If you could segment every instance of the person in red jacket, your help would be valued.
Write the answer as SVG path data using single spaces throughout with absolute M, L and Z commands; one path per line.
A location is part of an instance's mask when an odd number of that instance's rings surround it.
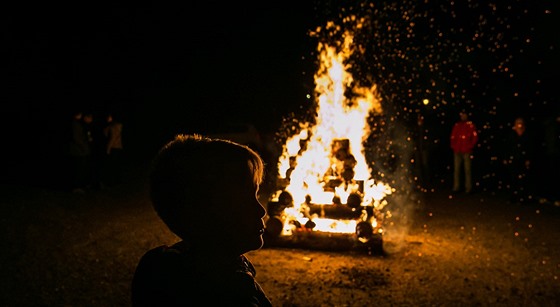
M 450 138 L 450 145 L 454 155 L 454 167 L 453 188 L 453 192 L 456 193 L 460 192 L 461 186 L 461 178 L 462 166 L 464 173 L 464 187 L 466 193 L 472 193 L 472 154 L 474 147 L 478 141 L 478 134 L 475 126 L 468 118 L 467 111 L 463 110 L 459 112 L 460 120 L 454 124 Z

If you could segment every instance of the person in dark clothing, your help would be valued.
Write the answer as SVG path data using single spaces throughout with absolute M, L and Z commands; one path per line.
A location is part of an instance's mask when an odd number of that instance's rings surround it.
M 550 110 L 545 118 L 541 122 L 541 126 L 539 131 L 543 131 L 540 139 L 542 146 L 538 147 L 542 159 L 538 159 L 534 165 L 532 174 L 535 178 L 534 182 L 538 183 L 538 190 L 534 190 L 540 194 L 539 202 L 551 202 L 556 206 L 560 207 L 560 189 L 554 184 L 550 184 L 550 178 L 556 178 L 560 169 L 560 111 Z
M 84 120 L 86 123 L 86 129 L 91 148 L 90 170 L 89 187 L 96 189 L 103 189 L 105 186 L 105 178 L 103 178 L 103 170 L 107 157 L 105 150 L 107 139 L 103 131 L 104 128 L 103 123 L 96 115 L 94 119 L 93 113 L 88 113 L 84 115 Z
M 212 139 L 198 135 L 178 135 L 161 149 L 155 159 L 150 175 L 150 195 L 154 209 L 167 227 L 182 240 L 172 246 L 164 245 L 151 249 L 142 256 L 135 271 L 131 286 L 132 306 L 271 306 L 271 302 L 255 279 L 256 270 L 244 253 L 263 247 L 264 222 L 265 210 L 258 200 L 258 190 L 263 178 L 264 165 L 260 156 L 249 147 L 225 140 Z
M 432 177 L 431 167 L 430 163 L 432 148 L 433 147 L 432 140 L 429 136 L 428 130 L 424 123 L 424 115 L 418 114 L 416 127 L 412 132 L 414 143 L 413 157 L 414 165 L 413 172 L 416 183 L 416 188 L 421 191 L 426 191 L 431 187 Z
M 108 114 L 106 118 L 107 123 L 103 130 L 103 133 L 105 141 L 103 151 L 104 149 L 105 162 L 103 172 L 104 174 L 103 179 L 106 184 L 110 186 L 114 186 L 120 184 L 122 179 L 122 172 L 124 160 L 123 153 L 123 124 L 118 115 Z
M 534 144 L 533 139 L 527 131 L 524 118 L 519 117 L 514 120 L 513 131 L 506 139 L 504 163 L 506 167 L 508 175 L 508 187 L 511 193 L 511 202 L 525 202 L 533 200 L 532 190 L 528 178 L 530 178 L 534 155 Z
M 91 157 L 91 145 L 89 141 L 88 133 L 84 119 L 84 113 L 79 110 L 73 114 L 70 126 L 70 138 L 67 150 L 67 155 L 69 156 L 71 177 L 70 175 L 69 184 L 73 193 L 85 193 L 89 180 L 89 176 L 90 170 L 89 165 Z

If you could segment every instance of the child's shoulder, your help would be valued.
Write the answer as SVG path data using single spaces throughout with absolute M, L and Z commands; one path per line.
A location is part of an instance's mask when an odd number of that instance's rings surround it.
M 165 270 L 165 268 L 172 269 L 181 264 L 184 263 L 184 255 L 182 255 L 181 251 L 175 248 L 171 247 L 167 245 L 163 245 L 153 248 L 145 253 L 140 260 L 139 266 L 147 267 L 159 270 Z

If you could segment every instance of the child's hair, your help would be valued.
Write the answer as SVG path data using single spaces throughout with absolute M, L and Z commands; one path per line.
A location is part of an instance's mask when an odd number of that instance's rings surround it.
M 170 230 L 182 237 L 181 225 L 185 222 L 176 219 L 178 212 L 186 209 L 190 212 L 196 212 L 198 207 L 207 205 L 211 195 L 220 193 L 220 187 L 237 182 L 251 178 L 254 185 L 262 184 L 264 169 L 263 160 L 255 151 L 246 146 L 222 139 L 211 139 L 197 134 L 185 135 L 178 135 L 160 150 L 153 162 L 150 178 L 150 195 L 154 209 Z

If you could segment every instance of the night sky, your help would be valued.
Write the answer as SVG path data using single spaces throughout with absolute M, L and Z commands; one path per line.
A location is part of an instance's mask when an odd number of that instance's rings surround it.
M 88 6 L 79 4 L 39 7 L 15 7 L 7 22 L 9 47 L 9 104 L 26 115 L 53 116 L 67 112 L 69 108 L 82 106 L 101 112 L 106 109 L 117 108 L 130 116 L 139 113 L 150 127 L 152 123 L 187 125 L 192 121 L 205 122 L 209 119 L 235 116 L 252 118 L 256 114 L 268 115 L 277 110 L 284 112 L 284 105 L 294 104 L 304 85 L 299 79 L 302 70 L 307 21 L 304 15 L 314 13 L 300 5 L 294 8 L 285 3 L 277 6 L 247 7 L 208 0 L 202 4 L 169 5 L 153 4 L 134 6 L 113 4 Z
M 555 2 L 524 0 L 500 1 L 459 1 L 440 4 L 433 1 L 286 1 L 259 4 L 215 1 L 193 4 L 125 4 L 113 3 L 15 4 L 2 11 L 5 87 L 2 92 L 1 133 L 9 159 L 37 165 L 56 154 L 65 134 L 68 118 L 74 108 L 87 108 L 99 114 L 110 111 L 122 112 L 128 129 L 129 149 L 150 153 L 176 132 L 201 130 L 226 121 L 248 121 L 267 132 L 277 131 L 285 119 L 312 108 L 313 78 L 317 63 L 315 49 L 318 40 L 333 39 L 326 36 L 310 37 L 309 32 L 329 21 L 348 27 L 343 18 L 352 15 L 369 19 L 367 26 L 356 33 L 356 42 L 364 52 L 352 59 L 353 75 L 363 84 L 378 84 L 388 121 L 409 125 L 418 113 L 423 113 L 440 134 L 434 136 L 445 139 L 459 109 L 468 109 L 482 134 L 482 151 L 493 151 L 492 139 L 501 138 L 515 115 L 524 114 L 537 133 L 548 129 L 542 124 L 560 115 L 556 88 L 560 65 L 558 57 L 560 20 Z M 427 107 L 420 102 L 428 98 L 432 103 Z M 5 162 L 16 169 L 19 163 Z

